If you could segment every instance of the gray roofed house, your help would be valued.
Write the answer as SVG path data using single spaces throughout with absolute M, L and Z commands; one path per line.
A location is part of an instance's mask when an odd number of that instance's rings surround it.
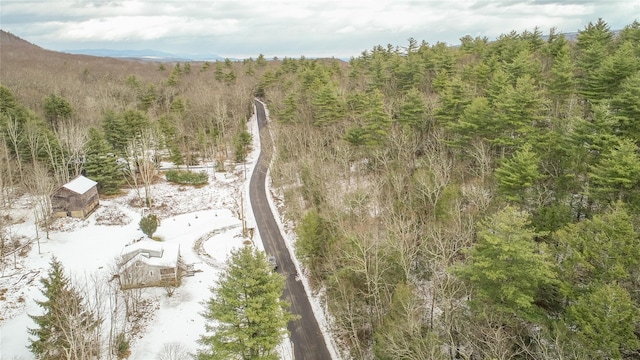
M 126 246 L 122 251 L 118 277 L 122 288 L 128 288 L 152 286 L 175 286 L 179 285 L 183 265 L 181 261 L 179 244 L 161 243 L 154 240 L 145 239 Z

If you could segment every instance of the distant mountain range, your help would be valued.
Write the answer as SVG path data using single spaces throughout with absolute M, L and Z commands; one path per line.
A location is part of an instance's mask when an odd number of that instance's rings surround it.
M 152 61 L 168 62 L 183 61 L 213 61 L 224 60 L 225 58 L 215 54 L 183 55 L 174 54 L 150 49 L 138 50 L 125 50 L 103 49 L 76 49 L 74 50 L 64 50 L 65 53 L 86 55 L 104 57 L 134 59 Z M 231 60 L 238 60 L 236 59 L 230 59 Z

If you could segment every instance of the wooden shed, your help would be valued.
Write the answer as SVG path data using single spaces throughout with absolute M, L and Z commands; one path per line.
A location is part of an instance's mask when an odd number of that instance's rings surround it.
M 51 200 L 53 215 L 57 217 L 67 217 L 84 218 L 97 208 L 99 204 L 99 197 L 97 189 L 97 182 L 80 175 L 58 189 L 52 194 Z
M 154 286 L 178 286 L 180 282 L 182 266 L 179 244 L 168 244 L 146 239 L 132 244 L 125 247 L 122 252 L 118 275 L 120 282 L 121 288 L 128 288 Z

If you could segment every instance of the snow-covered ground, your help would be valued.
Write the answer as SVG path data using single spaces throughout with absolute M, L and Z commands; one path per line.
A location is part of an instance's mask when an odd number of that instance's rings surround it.
M 197 340 L 205 331 L 205 320 L 200 314 L 204 309 L 203 304 L 211 295 L 209 288 L 217 278 L 220 268 L 231 250 L 243 245 L 240 205 L 243 201 L 247 227 L 256 227 L 248 199 L 248 184 L 260 147 L 255 117 L 249 124 L 254 138 L 253 150 L 249 155 L 246 166 L 241 165 L 224 172 L 214 172 L 212 165 L 204 169 L 211 176 L 209 185 L 198 188 L 175 185 L 160 181 L 153 186 L 152 195 L 154 206 L 150 211 L 159 216 L 162 222 L 153 237 L 161 237 L 165 243 L 179 243 L 184 263 L 193 264 L 197 271 L 193 277 L 185 277 L 171 298 L 163 288 L 146 288 L 143 295 L 150 300 L 149 315 L 144 321 L 140 334 L 131 341 L 131 360 L 155 360 L 168 343 L 186 353 L 194 353 L 198 347 Z M 33 354 L 28 350 L 29 338 L 27 329 L 35 326 L 28 314 L 38 314 L 41 310 L 33 300 L 42 298 L 39 279 L 46 275 L 52 255 L 59 259 L 72 279 L 94 277 L 109 278 L 114 272 L 115 259 L 119 256 L 124 246 L 145 236 L 137 225 L 144 211 L 137 203 L 135 191 L 131 190 L 125 195 L 100 202 L 100 207 L 85 220 L 64 218 L 56 221 L 48 239 L 40 232 L 40 247 L 34 242 L 27 255 L 7 258 L 8 263 L 0 274 L 0 360 L 34 359 Z M 28 196 L 16 198 L 8 209 L 2 209 L 2 216 L 9 215 L 13 224 L 9 228 L 12 238 L 22 236 L 35 240 L 36 232 L 32 209 Z M 285 340 L 279 350 L 283 359 L 292 358 L 289 341 Z M 264 249 L 257 230 L 253 240 L 257 248 Z M 319 303 L 315 300 L 314 308 L 323 316 Z M 321 323 L 326 325 L 326 320 L 320 319 Z

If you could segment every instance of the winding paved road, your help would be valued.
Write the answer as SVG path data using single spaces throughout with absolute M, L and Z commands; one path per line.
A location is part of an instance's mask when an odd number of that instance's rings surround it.
M 267 126 L 267 121 L 264 106 L 261 102 L 255 100 L 255 105 L 259 129 L 262 150 L 259 156 L 256 167 L 251 177 L 249 193 L 251 205 L 255 216 L 256 224 L 266 252 L 271 255 L 275 256 L 278 266 L 278 271 L 286 277 L 286 283 L 283 298 L 291 304 L 290 310 L 294 315 L 298 315 L 299 319 L 289 323 L 288 328 L 294 351 L 295 360 L 330 360 L 331 356 L 327 348 L 325 341 L 313 312 L 302 283 L 297 279 L 295 267 L 270 207 L 267 199 L 266 188 L 266 174 L 270 162 L 273 146 Z

